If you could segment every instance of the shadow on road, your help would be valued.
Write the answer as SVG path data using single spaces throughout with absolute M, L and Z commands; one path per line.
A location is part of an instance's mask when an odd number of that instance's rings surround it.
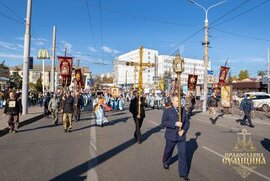
M 124 117 L 122 118 L 116 119 L 109 121 L 110 122 L 106 125 L 112 126 L 116 124 L 121 123 L 121 122 L 126 123 L 129 118 L 132 118 L 130 117 Z
M 190 140 L 186 142 L 186 153 L 188 174 L 189 174 L 192 162 L 193 156 L 195 152 L 198 148 L 197 138 L 198 140 L 198 138 L 201 134 L 201 132 L 196 132 L 195 135 L 196 137 L 195 138 L 191 138 Z M 172 164 L 178 160 L 178 155 L 175 155 L 172 159 L 171 164 Z
M 137 142 L 133 139 L 131 139 L 115 147 L 108 151 L 77 166 L 51 179 L 53 181 L 72 180 L 81 180 L 85 177 L 83 177 L 81 175 L 86 173 L 87 171 L 92 169 L 101 164 L 120 153 L 136 143 Z M 157 132 L 161 129 L 160 126 L 158 126 L 144 133 L 142 136 L 144 140 L 148 138 L 153 134 Z
M 57 125 L 51 124 L 52 125 L 47 125 L 34 128 L 21 130 L 18 130 L 18 132 L 25 132 L 37 130 L 42 129 L 56 127 L 62 125 L 58 123 Z
M 262 146 L 269 152 L 270 152 L 270 140 L 267 138 L 263 138 L 265 139 L 261 141 Z

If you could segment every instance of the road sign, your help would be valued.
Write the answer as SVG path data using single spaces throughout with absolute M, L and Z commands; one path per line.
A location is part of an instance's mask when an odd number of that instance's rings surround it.
M 208 70 L 208 75 L 213 75 L 213 70 Z

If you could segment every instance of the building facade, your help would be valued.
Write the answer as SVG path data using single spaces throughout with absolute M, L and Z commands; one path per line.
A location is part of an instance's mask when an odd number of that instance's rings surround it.
M 40 77 L 43 82 L 44 80 L 45 90 L 50 90 L 51 74 L 51 65 L 45 65 L 44 74 L 45 77 L 43 79 L 43 73 L 42 64 L 34 64 L 33 67 L 33 69 L 29 69 L 29 83 L 31 83 L 36 84 L 38 79 L 39 79 Z M 89 67 L 81 67 L 84 80 L 84 81 L 86 85 L 86 88 L 91 88 L 86 84 L 88 80 L 91 79 L 91 73 L 89 69 Z M 22 78 L 23 76 L 23 66 L 21 65 L 16 65 L 18 66 L 10 67 L 10 74 L 11 76 L 13 72 L 18 72 L 18 73 Z M 61 79 L 61 75 L 58 73 L 60 72 L 58 67 L 57 66 L 55 73 L 55 87 L 59 87 L 59 85 L 62 85 Z M 72 76 L 74 79 L 71 83 L 70 88 L 73 88 L 74 86 L 75 76 L 75 72 L 73 70 Z
M 126 62 L 130 61 L 139 63 L 139 55 L 140 57 L 139 49 L 132 51 L 122 55 L 118 57 L 114 60 L 113 72 L 114 84 L 121 87 L 130 86 L 138 84 L 139 68 L 140 67 L 134 66 L 126 66 Z M 153 67 L 144 67 L 143 70 L 143 82 L 146 87 L 147 87 L 154 83 L 153 78 L 154 76 L 154 72 L 155 68 Z M 158 56 L 158 51 L 150 49 L 144 48 L 143 51 L 143 63 L 155 63 L 156 60 Z
M 176 78 L 176 74 L 173 71 L 172 64 L 174 56 L 163 55 L 159 55 L 159 52 L 156 50 L 146 49 L 146 47 L 143 51 L 143 63 L 155 63 L 155 67 L 147 68 L 143 68 L 143 82 L 145 88 L 152 88 L 156 87 L 157 81 L 154 79 L 158 79 L 162 78 L 165 72 L 172 74 L 171 78 Z M 115 84 L 121 87 L 130 86 L 138 83 L 138 69 L 136 72 L 136 67 L 125 66 L 127 61 L 139 62 L 139 49 L 132 51 L 125 54 L 121 55 L 114 60 L 113 75 Z M 184 71 L 181 76 L 182 85 L 187 85 L 188 78 L 188 74 L 193 74 L 198 75 L 197 85 L 202 85 L 204 82 L 204 68 L 205 68 L 203 60 L 188 58 L 184 58 Z M 211 63 L 209 60 L 208 70 L 211 70 Z

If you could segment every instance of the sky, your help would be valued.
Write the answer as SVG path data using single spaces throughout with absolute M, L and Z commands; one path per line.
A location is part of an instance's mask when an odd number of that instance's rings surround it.
M 115 57 L 133 50 L 138 49 L 141 45 L 146 48 L 158 50 L 160 54 L 173 55 L 178 49 L 183 57 L 203 59 L 204 50 L 202 43 L 204 36 L 204 26 L 205 14 L 204 10 L 187 0 L 139 0 L 133 1 L 119 0 L 32 0 L 31 41 L 31 56 L 36 57 L 39 49 L 44 48 L 51 50 L 52 44 L 52 29 L 55 25 L 57 29 L 56 40 L 56 56 L 64 55 L 65 46 L 68 56 L 73 56 L 75 60 L 80 59 L 80 66 L 88 66 L 93 74 L 99 74 L 113 71 L 112 61 Z M 218 76 L 220 67 L 228 60 L 232 75 L 238 75 L 241 70 L 248 70 L 251 76 L 256 76 L 258 71 L 267 71 L 267 50 L 270 46 L 270 16 L 269 12 L 270 6 L 270 0 L 227 0 L 226 2 L 213 8 L 208 11 L 209 29 L 209 56 L 214 74 Z M 24 21 L 26 14 L 27 0 L 0 0 L 0 61 L 5 60 L 5 64 L 12 66 L 22 64 L 25 28 Z M 207 8 L 222 1 L 220 0 L 195 0 L 202 6 Z M 34 59 L 35 64 L 41 63 L 39 59 Z M 46 60 L 46 64 L 50 64 L 50 60 Z

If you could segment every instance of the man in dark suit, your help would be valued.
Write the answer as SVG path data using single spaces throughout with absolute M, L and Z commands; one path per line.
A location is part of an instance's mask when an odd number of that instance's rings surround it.
M 162 117 L 161 127 L 166 129 L 165 134 L 166 144 L 163 156 L 163 166 L 165 169 L 169 169 L 169 165 L 171 161 L 173 152 L 175 145 L 177 145 L 178 151 L 178 166 L 179 176 L 184 180 L 189 180 L 187 171 L 188 172 L 187 168 L 186 157 L 186 134 L 189 128 L 190 124 L 187 114 L 184 108 L 182 106 L 182 123 L 178 121 L 178 97 L 173 95 L 172 100 L 172 106 L 165 108 Z M 179 133 L 179 128 L 181 128 L 181 130 Z
M 141 133 L 140 129 L 142 125 L 143 121 L 145 117 L 145 112 L 144 107 L 146 107 L 145 99 L 142 97 L 141 96 L 140 115 L 138 115 L 138 107 L 139 99 L 138 92 L 136 91 L 133 92 L 134 98 L 131 100 L 129 110 L 132 113 L 136 128 L 134 133 L 134 137 L 137 141 L 138 144 L 141 144 Z

